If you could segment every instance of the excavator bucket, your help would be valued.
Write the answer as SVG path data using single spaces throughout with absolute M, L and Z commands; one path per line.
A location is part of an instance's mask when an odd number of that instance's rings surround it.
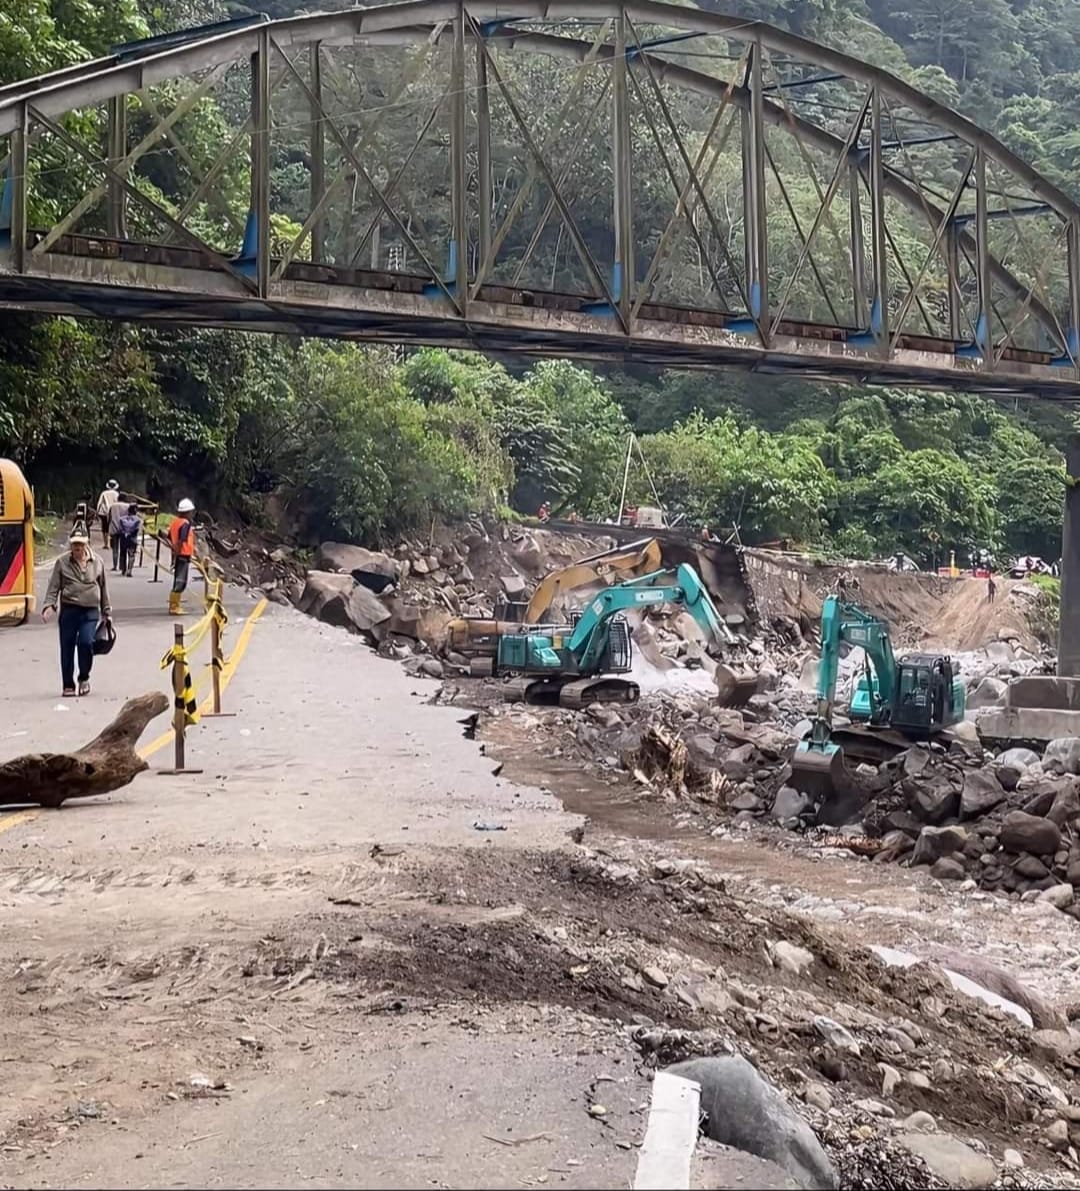
M 738 670 L 723 663 L 716 666 L 715 679 L 718 693 L 717 702 L 719 706 L 737 708 L 745 706 L 752 695 L 757 694 L 760 688 L 759 677 L 751 671 Z
M 819 803 L 818 822 L 838 826 L 848 823 L 865 801 L 865 794 L 859 781 L 849 768 L 842 749 L 832 744 L 821 749 L 804 740 L 798 747 L 792 759 L 792 772 L 788 781 L 791 786 L 809 795 Z

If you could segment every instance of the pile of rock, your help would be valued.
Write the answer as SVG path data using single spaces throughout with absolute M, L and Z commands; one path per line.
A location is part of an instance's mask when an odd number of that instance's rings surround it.
M 864 809 L 863 821 L 881 833 L 877 860 L 903 860 L 913 866 L 928 866 L 934 877 L 950 880 L 973 879 L 980 887 L 1043 900 L 1080 917 L 1080 906 L 1074 902 L 1074 887 L 1080 884 L 1080 738 L 1051 742 L 1042 761 L 1031 749 L 1011 748 L 983 766 L 931 746 L 916 746 L 881 767 L 883 787 Z

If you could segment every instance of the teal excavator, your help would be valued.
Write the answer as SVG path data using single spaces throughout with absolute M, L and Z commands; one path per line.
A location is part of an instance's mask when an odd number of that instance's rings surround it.
M 636 682 L 615 676 L 630 672 L 632 661 L 630 629 L 623 613 L 672 603 L 684 607 L 712 641 L 731 640 L 732 635 L 713 604 L 698 573 L 685 563 L 674 570 L 660 570 L 600 592 L 570 625 L 522 626 L 521 631 L 499 634 L 493 673 L 512 676 L 505 688 L 506 700 L 579 708 L 594 702 L 635 702 L 641 693 Z
M 887 623 L 832 594 L 824 602 L 821 620 L 821 655 L 817 688 L 818 702 L 809 737 L 800 744 L 793 758 L 792 785 L 827 800 L 835 794 L 845 803 L 854 783 L 844 757 L 880 762 L 907 748 L 913 740 L 925 740 L 963 719 L 965 712 L 965 687 L 948 656 L 927 653 L 911 654 L 898 659 L 893 654 Z M 856 685 L 849 709 L 850 725 L 835 728 L 832 721 L 841 648 L 844 643 L 864 649 L 865 668 Z

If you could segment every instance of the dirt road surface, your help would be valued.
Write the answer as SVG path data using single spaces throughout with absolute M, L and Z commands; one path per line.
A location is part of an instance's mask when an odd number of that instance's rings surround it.
M 228 649 L 247 643 L 225 693 L 230 718 L 205 719 L 189 733 L 188 764 L 201 773 L 164 777 L 172 752 L 160 722 L 146 731 L 152 769 L 123 790 L 52 811 L 0 810 L 0 1070 L 0 1182 L 5 1186 L 622 1186 L 631 1181 L 647 1115 L 650 1072 L 634 1027 L 714 1028 L 726 1021 L 749 1053 L 767 1059 L 765 1020 L 784 1011 L 783 1064 L 811 1067 L 815 1051 L 799 1013 L 857 997 L 885 1021 L 917 1014 L 928 987 L 903 974 L 881 980 L 872 961 L 848 943 L 910 944 L 930 931 L 1015 960 L 1046 994 L 1066 995 L 1060 956 L 1076 951 L 1072 920 L 1024 919 L 898 871 L 815 861 L 754 844 L 710 840 L 537 764 L 506 772 L 466 731 L 467 710 L 433 704 L 437 684 L 412 678 L 346 634 L 230 591 Z M 55 627 L 35 625 L 0 635 L 0 668 L 8 676 L 0 755 L 74 746 L 94 735 L 128 696 L 166 686 L 159 659 L 172 641 L 164 588 L 138 576 L 115 583 L 119 645 L 95 670 L 92 697 L 66 703 L 58 697 Z M 936 1045 L 959 1057 L 956 1079 L 902 1094 L 898 1112 L 924 1108 L 966 1136 L 981 1136 L 996 1155 L 1020 1136 L 981 1088 L 981 1066 L 1019 1046 L 1010 1026 L 934 989 L 950 1017 L 928 1027 Z M 797 980 L 769 966 L 763 944 L 783 935 L 812 948 L 821 962 Z M 647 880 L 650 859 L 689 855 L 725 874 L 704 883 Z M 750 1186 L 737 1155 L 710 1162 L 711 1186 Z M 736 1014 L 725 981 L 735 979 L 760 988 Z M 852 1073 L 868 1087 L 881 1079 L 870 1061 Z

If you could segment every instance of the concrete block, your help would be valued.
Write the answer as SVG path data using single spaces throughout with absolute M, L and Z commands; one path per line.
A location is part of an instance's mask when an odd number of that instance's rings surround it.
M 987 709 L 977 717 L 977 727 L 980 738 L 984 741 L 1001 741 L 1034 742 L 1044 745 L 1053 740 L 1063 737 L 1080 735 L 1080 708 L 1075 710 L 1057 709 L 1050 707 L 1019 707 L 1008 706 L 1000 709 Z
M 1080 712 L 1080 679 L 1045 675 L 1020 677 L 1010 680 L 1007 688 L 1005 704 L 1007 708 L 1027 708 L 1075 711 Z

